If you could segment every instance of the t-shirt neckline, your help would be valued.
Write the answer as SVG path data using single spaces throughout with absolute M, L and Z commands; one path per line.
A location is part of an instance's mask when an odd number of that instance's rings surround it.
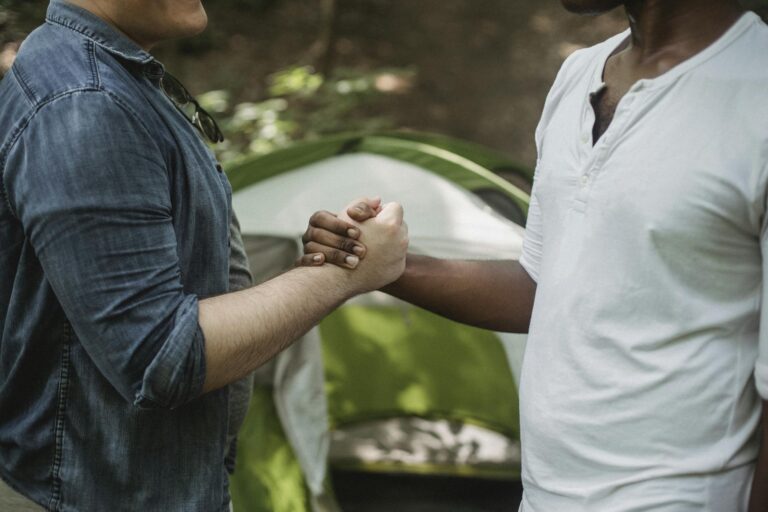
M 630 92 L 640 87 L 649 88 L 662 86 L 672 82 L 682 75 L 709 59 L 723 50 L 742 35 L 749 27 L 760 20 L 759 16 L 751 11 L 746 11 L 717 39 L 704 49 L 673 67 L 657 77 L 639 80 L 630 88 Z M 604 50 L 597 60 L 591 85 L 590 92 L 596 92 L 605 86 L 603 78 L 607 61 L 625 42 L 630 35 L 629 28 L 610 39 Z M 618 40 L 618 44 L 611 43 Z

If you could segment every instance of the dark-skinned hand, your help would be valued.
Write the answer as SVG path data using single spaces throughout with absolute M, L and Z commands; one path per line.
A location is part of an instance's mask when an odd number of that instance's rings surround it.
M 343 268 L 353 269 L 357 267 L 361 259 L 365 258 L 367 248 L 359 240 L 361 233 L 358 227 L 342 217 L 347 217 L 351 220 L 360 223 L 377 216 L 381 209 L 381 198 L 361 198 L 352 203 L 341 216 L 327 211 L 317 211 L 310 218 L 308 227 L 302 238 L 304 255 L 296 261 L 297 266 L 320 266 L 327 262 Z

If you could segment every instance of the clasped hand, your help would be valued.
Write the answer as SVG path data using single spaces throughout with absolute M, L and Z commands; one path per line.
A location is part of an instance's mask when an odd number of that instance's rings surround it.
M 303 237 L 304 254 L 297 263 L 303 266 L 318 266 L 328 263 L 347 269 L 355 269 L 354 274 L 361 292 L 378 289 L 398 279 L 405 270 L 405 259 L 409 242 L 407 224 L 403 221 L 403 207 L 395 202 L 382 205 L 379 199 L 362 198 L 353 202 L 338 216 L 328 211 L 318 211 L 310 217 L 309 225 Z

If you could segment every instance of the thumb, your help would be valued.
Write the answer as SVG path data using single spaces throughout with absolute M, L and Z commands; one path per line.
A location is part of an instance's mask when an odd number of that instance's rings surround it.
M 345 211 L 346 215 L 353 220 L 359 222 L 363 222 L 374 217 L 378 214 L 381 202 L 381 198 L 376 198 L 372 199 L 368 198 L 360 198 L 348 205 Z

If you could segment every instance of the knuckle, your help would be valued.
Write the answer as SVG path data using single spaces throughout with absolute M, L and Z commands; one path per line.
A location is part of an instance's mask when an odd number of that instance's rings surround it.
M 340 251 L 334 249 L 330 249 L 326 255 L 329 260 L 338 263 L 344 263 L 346 256 Z

